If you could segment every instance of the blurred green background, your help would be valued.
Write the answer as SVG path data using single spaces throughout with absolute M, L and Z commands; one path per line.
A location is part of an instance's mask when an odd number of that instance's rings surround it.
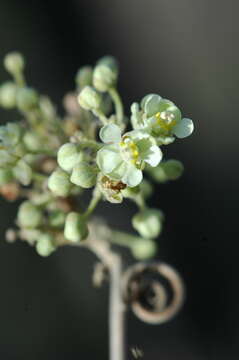
M 70 0 L 63 2 L 2 0 L 0 4 L 0 59 L 10 50 L 18 50 L 24 53 L 27 60 L 27 76 L 29 83 L 44 93 L 48 93 L 62 111 L 61 100 L 66 91 L 74 88 L 74 76 L 80 66 L 93 63 L 102 55 L 111 54 L 117 57 L 121 65 L 120 89 L 129 113 L 130 104 L 150 92 L 155 92 L 175 102 L 182 110 L 184 115 L 193 119 L 195 123 L 195 134 L 188 139 L 177 142 L 164 150 L 165 157 L 175 157 L 183 162 L 186 170 L 184 175 L 179 181 L 158 187 L 150 205 L 158 206 L 165 212 L 166 220 L 164 231 L 159 241 L 158 258 L 174 265 L 184 277 L 187 288 L 187 300 L 183 310 L 176 319 L 162 326 L 150 326 L 142 323 L 129 312 L 128 319 L 128 347 L 136 345 L 143 349 L 146 360 L 205 360 L 224 360 L 239 359 L 239 341 L 238 240 L 239 181 L 238 156 L 239 49 L 238 45 L 239 27 L 238 20 L 239 2 L 235 0 L 221 1 L 209 0 L 98 0 L 92 1 Z M 32 359 L 107 359 L 107 317 L 108 287 L 97 290 L 90 285 L 95 258 L 85 250 L 62 248 L 47 259 L 40 258 L 33 249 L 20 242 L 13 245 L 5 243 L 4 232 L 13 223 L 17 207 L 0 199 L 1 228 L 0 232 L 0 358 L 5 360 Z M 132 203 L 120 206 L 106 205 L 99 207 L 98 213 L 105 215 L 110 223 L 116 227 L 130 231 L 129 217 L 137 210 Z M 1 122 L 17 119 L 16 114 L 0 110 Z M 0 66 L 0 82 L 7 80 L 7 75 Z

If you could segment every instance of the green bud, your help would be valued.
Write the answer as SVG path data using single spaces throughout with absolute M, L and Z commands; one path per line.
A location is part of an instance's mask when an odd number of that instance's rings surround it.
M 72 174 L 70 179 L 72 183 L 83 188 L 90 188 L 94 186 L 95 185 L 98 171 L 98 168 L 95 166 L 82 161 L 83 162 L 81 162 L 74 166 Z
M 2 126 L 0 126 L 0 139 L 3 145 L 7 147 L 15 147 L 20 141 L 22 133 L 22 127 L 18 124 L 20 123 L 7 123 L 6 125 Z
M 64 225 L 66 216 L 64 212 L 59 210 L 57 210 L 50 213 L 49 218 L 49 224 L 54 227 L 62 227 Z
M 41 210 L 30 202 L 31 201 L 24 201 L 20 206 L 18 211 L 17 218 L 18 223 L 20 227 L 27 228 L 35 228 L 41 225 L 43 219 L 43 215 Z
M 108 67 L 112 69 L 113 71 L 118 73 L 118 61 L 112 56 L 111 56 L 108 55 L 103 57 L 98 60 L 96 65 L 98 66 L 99 65 L 103 65 Z
M 80 89 L 85 88 L 83 87 L 92 85 L 92 75 L 93 71 L 91 66 L 85 66 L 81 68 L 77 72 L 75 80 L 77 85 Z
M 40 236 L 37 242 L 36 246 L 36 250 L 38 254 L 44 257 L 46 257 L 48 256 L 56 249 L 54 245 L 54 240 L 52 235 L 46 233 L 41 235 Z
M 118 75 L 118 71 L 113 69 L 107 65 L 101 64 L 95 67 L 93 74 L 93 84 L 96 89 L 102 92 L 104 92 L 110 89 L 110 88 L 115 87 Z
M 0 106 L 5 107 L 3 108 L 9 109 L 14 108 L 16 105 L 16 99 L 17 87 L 15 83 L 11 82 L 6 82 L 0 86 Z
M 125 198 L 134 199 L 140 192 L 140 187 L 138 186 L 133 187 L 129 187 L 127 186 L 126 188 L 122 190 L 122 193 Z
M 163 162 L 157 166 L 158 167 L 148 169 L 150 174 L 155 181 L 162 183 L 166 182 L 170 180 L 175 180 L 179 178 L 182 174 L 184 170 L 183 164 L 179 161 L 175 160 L 169 160 L 164 162 Z
M 137 230 L 142 237 L 147 238 L 154 238 L 158 237 L 161 232 L 162 228 L 162 225 L 163 215 L 161 211 L 157 209 L 145 209 L 136 214 L 132 219 L 132 223 L 133 227 Z
M 101 104 L 102 98 L 101 96 L 96 90 L 89 86 L 85 86 L 78 96 L 78 101 L 81 107 L 86 110 L 93 110 L 91 111 L 97 110 L 99 109 Z
M 16 96 L 17 106 L 18 108 L 23 111 L 30 111 L 37 107 L 39 102 L 38 94 L 37 93 L 34 89 L 26 87 L 22 87 L 24 88 L 19 88 L 17 92 L 17 98 Z
M 68 195 L 69 195 L 71 188 L 71 183 L 69 179 L 69 175 L 64 171 L 60 169 L 56 169 L 51 175 L 48 180 L 48 187 L 55 195 L 64 197 Z
M 71 143 L 67 143 L 63 145 L 62 145 L 59 150 L 57 156 L 57 160 L 60 167 L 64 170 L 68 172 L 72 171 L 73 167 L 80 161 L 81 161 L 83 157 L 83 153 L 79 152 L 79 151 L 76 144 Z
M 22 159 L 18 161 L 16 165 L 13 169 L 13 172 L 14 176 L 21 184 L 26 186 L 29 185 L 32 179 L 32 170 L 30 166 Z
M 131 247 L 132 255 L 138 260 L 146 260 L 152 257 L 156 254 L 157 250 L 157 246 L 155 242 L 153 240 L 149 239 L 142 239 L 144 238 L 133 241 Z
M 9 151 L 4 149 L 0 149 L 0 167 L 9 166 L 13 166 L 16 161 L 16 157 Z
M 23 142 L 27 149 L 34 152 L 42 149 L 44 146 L 41 139 L 40 138 L 38 134 L 32 131 L 28 131 L 24 134 L 23 141 Z
M 74 242 L 79 242 L 85 239 L 88 235 L 88 229 L 87 224 L 85 218 L 81 215 L 75 212 L 72 212 L 67 215 L 65 223 L 64 235 L 67 240 Z
M 165 161 L 162 165 L 164 171 L 166 175 L 169 180 L 175 180 L 179 178 L 182 174 L 184 170 L 184 166 L 183 165 L 180 161 L 171 159 L 173 160 L 171 160 Z
M 0 168 L 0 186 L 4 185 L 11 182 L 13 178 L 13 175 L 11 170 L 9 169 L 4 168 Z
M 18 52 L 9 52 L 4 58 L 4 66 L 7 71 L 12 74 L 15 74 L 23 71 L 25 63 L 24 60 L 23 56 Z

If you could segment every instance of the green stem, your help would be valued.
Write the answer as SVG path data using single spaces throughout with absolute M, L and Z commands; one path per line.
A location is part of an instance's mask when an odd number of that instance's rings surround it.
M 110 88 L 109 91 L 109 93 L 114 103 L 116 112 L 116 116 L 118 121 L 119 126 L 121 124 L 123 124 L 124 114 L 123 106 L 121 98 L 116 88 Z
M 145 209 L 146 207 L 145 201 L 142 195 L 140 194 L 139 194 L 133 199 L 141 211 Z
M 123 232 L 114 230 L 113 229 L 112 234 L 110 241 L 111 243 L 122 246 L 131 248 L 132 244 L 140 239 L 140 237 Z
M 108 120 L 106 116 L 105 116 L 101 110 L 99 110 L 95 111 L 97 110 L 93 111 L 94 115 L 95 115 L 99 118 L 103 125 L 107 125 L 108 124 Z
M 25 78 L 22 72 L 16 72 L 18 73 L 14 73 L 13 76 L 16 83 L 19 87 L 24 87 L 26 85 Z
M 86 211 L 85 212 L 84 216 L 87 217 L 89 217 L 95 209 L 101 198 L 101 194 L 98 188 L 96 186 L 93 192 L 91 200 Z

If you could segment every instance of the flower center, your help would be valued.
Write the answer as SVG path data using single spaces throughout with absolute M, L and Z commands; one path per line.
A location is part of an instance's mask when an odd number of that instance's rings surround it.
M 172 127 L 176 125 L 175 115 L 170 112 L 164 111 L 162 113 L 158 112 L 155 116 L 156 120 L 156 124 L 158 125 L 165 130 L 169 131 L 170 129 L 171 131 Z
M 140 163 L 139 156 L 139 151 L 137 146 L 131 138 L 127 136 L 124 136 L 122 139 L 121 143 L 120 141 L 121 152 L 122 156 L 125 161 L 130 161 L 134 164 L 137 165 Z

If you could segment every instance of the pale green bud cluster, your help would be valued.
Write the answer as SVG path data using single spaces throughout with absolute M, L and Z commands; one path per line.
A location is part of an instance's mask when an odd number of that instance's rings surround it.
M 58 114 L 56 107 L 47 96 L 43 96 L 29 85 L 24 74 L 25 61 L 20 53 L 14 52 L 6 55 L 3 65 L 13 78 L 0 86 L 0 106 L 6 109 L 16 109 L 20 113 L 19 122 L 9 123 L 0 127 L 0 194 L 11 201 L 20 197 L 24 198 L 23 203 L 19 206 L 16 223 L 19 229 L 13 232 L 16 236 L 34 246 L 38 254 L 44 257 L 49 256 L 61 245 L 79 243 L 84 240 L 90 240 L 88 227 L 92 232 L 92 223 L 91 216 L 100 200 L 105 200 L 114 204 L 130 201 L 134 202 L 139 210 L 132 218 L 132 228 L 138 232 L 139 236 L 125 234 L 121 240 L 121 245 L 127 245 L 135 259 L 145 260 L 155 255 L 157 248 L 156 240 L 162 232 L 163 216 L 160 210 L 147 207 L 147 199 L 154 194 L 151 182 L 145 177 L 145 173 L 160 183 L 178 179 L 183 171 L 183 165 L 177 160 L 163 160 L 161 146 L 171 144 L 176 138 L 180 139 L 188 136 L 193 132 L 194 126 L 192 120 L 182 117 L 181 111 L 173 102 L 155 94 L 148 94 L 138 103 L 134 102 L 131 106 L 131 127 L 126 133 L 127 120 L 121 98 L 117 89 L 119 69 L 116 59 L 111 56 L 102 57 L 94 66 L 85 66 L 79 69 L 75 78 L 75 89 L 66 94 L 63 101 L 65 113 L 63 117 Z M 85 205 L 86 196 L 82 200 L 81 196 L 88 188 L 93 188 L 89 204 Z

